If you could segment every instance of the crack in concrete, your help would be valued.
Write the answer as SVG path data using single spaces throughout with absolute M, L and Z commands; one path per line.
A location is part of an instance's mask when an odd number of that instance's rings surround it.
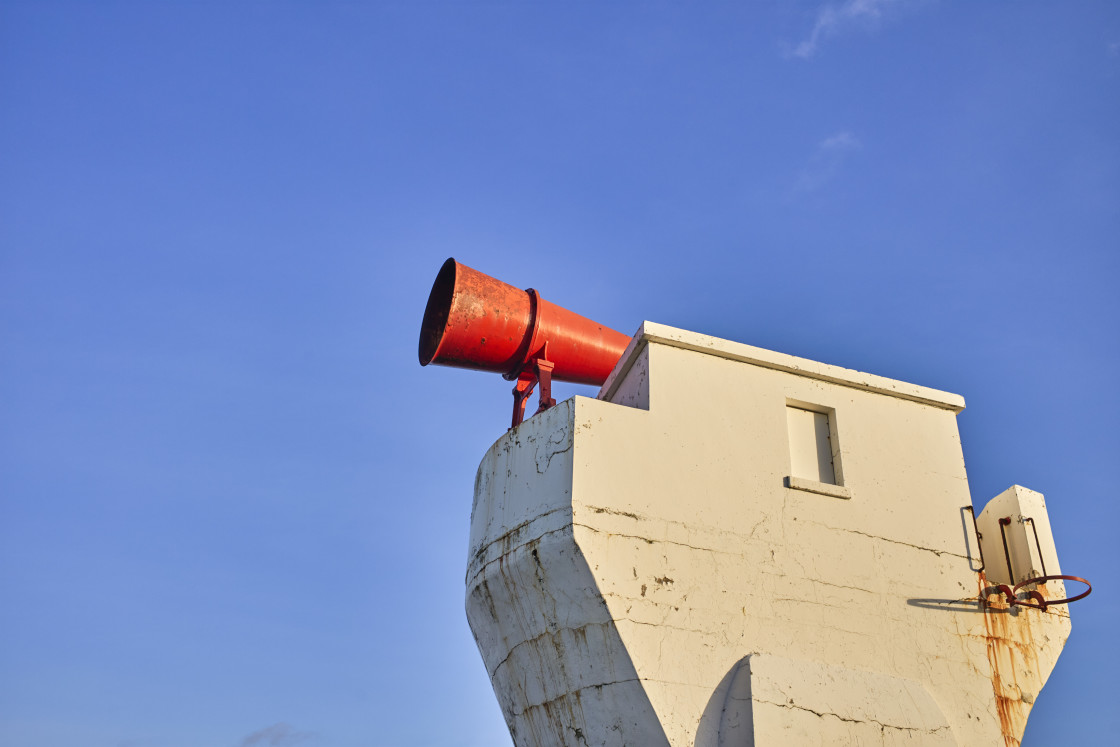
M 939 557 L 943 555 L 969 560 L 969 556 L 947 551 L 913 544 L 852 529 L 841 527 L 834 527 L 817 522 L 810 522 L 833 531 L 841 531 L 860 535 L 890 543 L 904 546 L 928 552 L 932 552 Z
M 751 534 L 728 529 L 726 526 L 716 526 L 696 523 L 692 524 L 680 521 L 658 517 L 654 518 L 639 514 L 634 514 L 606 507 L 587 505 L 580 505 L 580 509 L 585 508 L 597 514 L 619 515 L 640 521 L 654 522 L 664 527 L 678 527 L 690 534 L 697 532 L 709 535 L 720 540 L 722 544 L 733 545 L 740 545 L 748 543 L 752 540 Z M 724 552 L 711 547 L 697 546 L 673 540 L 661 539 L 655 541 L 662 541 L 702 550 L 708 550 L 714 552 Z M 758 523 L 753 526 L 751 531 L 774 517 L 768 515 L 763 517 Z M 772 542 L 764 542 L 769 546 L 777 546 Z
M 586 506 L 596 514 L 605 514 L 623 516 L 635 520 L 643 520 L 643 517 L 635 513 L 628 512 L 607 508 L 591 506 Z
M 663 543 L 698 551 L 702 551 L 737 558 L 743 558 L 743 553 L 736 553 L 725 550 L 707 547 L 697 546 L 666 539 L 656 539 L 640 535 L 635 535 L 612 532 L 582 523 L 573 521 L 573 526 L 578 526 L 598 534 L 603 534 L 613 537 L 641 540 L 647 544 Z
M 753 525 L 747 536 L 747 541 L 754 541 L 756 532 L 770 520 L 770 516 L 764 515 L 758 522 Z
M 541 468 L 541 456 L 538 449 L 534 460 L 537 473 L 543 475 L 548 469 L 554 456 L 568 452 L 572 450 L 574 446 L 574 439 L 567 438 L 567 434 L 563 434 L 564 441 L 555 441 L 550 438 L 547 444 L 548 446 L 559 445 L 565 441 L 567 442 L 567 446 L 562 449 L 551 449 L 546 452 L 546 457 L 543 471 Z
M 806 581 L 813 583 L 835 588 L 854 590 L 870 594 L 879 594 L 879 591 L 868 589 L 862 587 L 836 584 L 813 578 L 807 578 Z
M 804 598 L 776 597 L 771 599 L 772 602 L 782 602 L 815 605 L 833 609 L 840 609 L 844 607 L 841 605 L 832 604 Z
M 578 628 L 558 628 L 555 632 L 547 630 L 533 637 L 523 640 L 512 646 L 507 654 L 494 668 L 491 673 L 491 677 L 495 676 L 504 664 L 506 664 L 515 651 L 526 645 L 539 643 L 546 639 L 554 641 L 566 631 L 568 631 L 575 635 L 581 631 L 585 631 L 589 628 L 593 627 L 604 628 L 610 625 L 613 621 L 599 623 L 589 623 Z
M 932 734 L 952 728 L 948 724 L 932 729 L 928 728 L 900 726 L 886 723 L 870 718 L 866 719 L 846 718 L 835 713 L 826 711 L 817 711 L 807 707 L 796 704 L 791 701 L 787 703 L 779 703 L 752 697 L 753 702 L 785 708 L 804 711 L 815 715 L 820 718 L 832 717 L 842 722 L 862 724 L 874 724 L 883 729 L 891 729 L 909 732 L 916 732 L 924 734 Z
M 627 617 L 621 617 L 614 620 L 616 624 L 623 621 L 638 625 L 661 628 L 683 632 L 692 633 L 708 636 L 718 635 L 720 631 L 704 630 L 705 629 L 689 628 L 670 625 L 664 622 L 648 622 Z
M 467 584 L 471 586 L 471 581 L 477 578 L 479 574 L 494 563 L 500 561 L 519 549 L 532 542 L 538 541 L 548 535 L 569 530 L 574 526 L 570 521 L 560 527 L 542 532 L 538 535 L 526 539 L 522 542 L 499 555 L 487 561 L 481 565 L 473 572 L 468 568 Z M 479 561 L 491 547 L 504 541 L 516 532 L 524 528 L 538 519 L 566 509 L 560 508 L 543 514 L 510 530 L 498 538 L 488 543 L 475 552 L 471 564 L 473 565 Z
M 614 681 L 583 686 L 565 693 L 557 697 L 538 703 L 530 704 L 520 711 L 513 711 L 515 716 L 521 716 L 530 711 L 535 709 L 546 708 L 551 705 L 573 696 L 578 696 L 578 694 L 588 690 L 596 689 L 635 682 L 639 682 L 637 676 L 625 679 Z

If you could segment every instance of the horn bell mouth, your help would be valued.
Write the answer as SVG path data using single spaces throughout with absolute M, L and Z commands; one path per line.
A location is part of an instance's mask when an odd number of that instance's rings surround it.
M 441 267 L 433 284 L 425 309 L 419 339 L 418 353 L 421 366 L 428 366 L 436 357 L 445 332 L 454 296 L 458 264 L 453 258 L 448 258 Z

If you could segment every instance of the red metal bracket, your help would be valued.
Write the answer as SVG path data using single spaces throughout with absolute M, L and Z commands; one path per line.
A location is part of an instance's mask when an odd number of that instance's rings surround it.
M 555 364 L 547 359 L 548 351 L 548 345 L 546 341 L 539 356 L 529 361 L 519 374 L 513 392 L 514 402 L 511 429 L 517 427 L 524 419 L 526 401 L 532 393 L 535 387 L 539 384 L 539 404 L 536 413 L 542 412 L 555 405 L 556 401 L 551 394 L 552 373 Z
M 537 383 L 537 378 L 532 372 L 526 372 L 519 377 L 512 391 L 514 400 L 513 407 L 512 421 L 510 429 L 517 427 L 523 421 L 526 401 L 531 394 Z
M 535 359 L 533 362 L 536 376 L 540 386 L 539 395 L 539 404 L 537 414 L 555 405 L 556 401 L 551 395 L 551 381 L 554 364 L 548 360 L 542 359 Z

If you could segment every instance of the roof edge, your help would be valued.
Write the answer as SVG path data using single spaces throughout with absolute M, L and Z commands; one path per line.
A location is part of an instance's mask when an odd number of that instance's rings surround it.
M 907 400 L 959 413 L 965 408 L 964 398 L 959 395 L 888 378 L 764 349 L 648 321 L 644 321 L 635 333 L 625 351 L 598 393 L 598 399 L 608 400 L 612 397 L 640 352 L 649 344 L 660 344 L 781 371 L 804 377 Z

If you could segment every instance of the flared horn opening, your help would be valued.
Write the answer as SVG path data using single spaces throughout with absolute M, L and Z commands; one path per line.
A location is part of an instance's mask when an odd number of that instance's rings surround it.
M 452 258 L 448 258 L 442 266 L 433 284 L 424 313 L 419 341 L 419 361 L 422 366 L 428 365 L 436 357 L 446 329 L 455 292 L 458 263 Z

